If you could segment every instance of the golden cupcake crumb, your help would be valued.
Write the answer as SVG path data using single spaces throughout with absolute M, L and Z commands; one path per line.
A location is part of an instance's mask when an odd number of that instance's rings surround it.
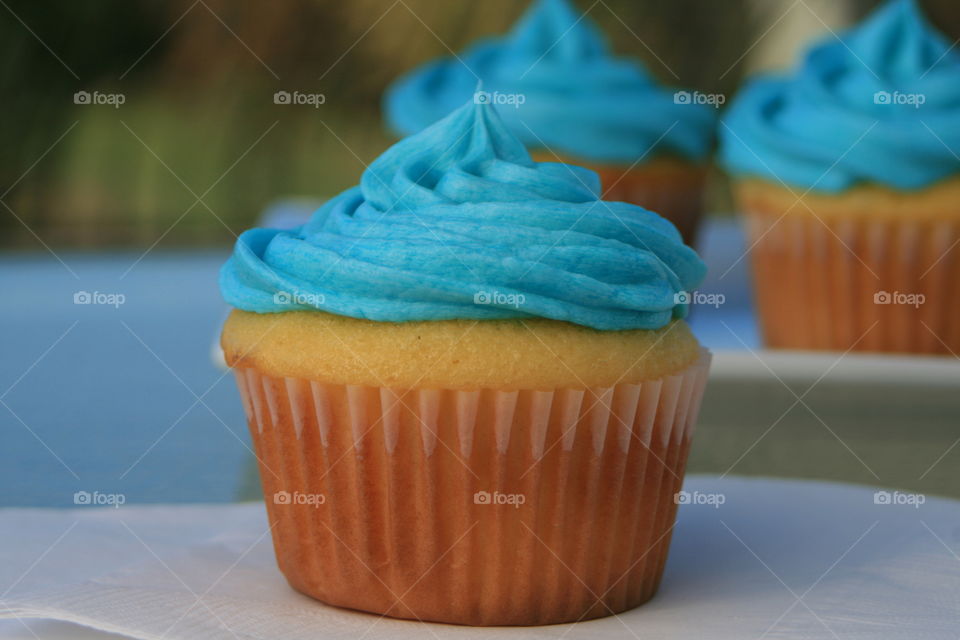
M 283 377 L 297 377 L 325 382 L 397 388 L 492 389 L 506 390 L 603 387 L 658 379 L 682 371 L 699 357 L 700 346 L 684 321 L 675 321 L 658 330 L 601 331 L 563 322 L 537 318 L 500 320 L 456 320 L 398 323 L 361 320 L 313 310 L 266 314 L 234 310 L 226 322 L 221 340 L 227 362 L 232 367 L 254 367 L 263 373 Z

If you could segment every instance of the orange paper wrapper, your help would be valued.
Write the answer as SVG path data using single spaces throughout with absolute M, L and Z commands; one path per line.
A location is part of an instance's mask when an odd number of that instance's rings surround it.
M 868 216 L 813 215 L 805 209 L 782 214 L 747 202 L 746 218 L 759 318 L 766 346 L 774 348 L 939 354 L 960 353 L 960 258 L 960 250 L 950 250 L 960 238 L 960 220 L 908 219 L 879 219 Z
M 597 172 L 601 180 L 604 200 L 626 202 L 639 205 L 668 219 L 676 226 L 688 246 L 694 246 L 704 209 L 704 195 L 707 179 L 707 169 L 693 164 L 670 160 L 655 160 L 629 168 L 593 164 L 564 158 L 559 161 L 586 167 Z M 548 153 L 538 152 L 531 155 L 537 162 L 558 162 L 557 157 Z
M 252 367 L 234 370 L 257 452 L 278 565 L 292 587 L 325 603 L 395 617 L 474 625 L 525 625 L 558 623 L 611 615 L 639 605 L 654 595 L 663 571 L 692 434 L 711 358 L 705 350 L 697 362 L 678 374 L 642 384 L 620 384 L 610 388 L 502 391 L 398 390 L 265 376 Z

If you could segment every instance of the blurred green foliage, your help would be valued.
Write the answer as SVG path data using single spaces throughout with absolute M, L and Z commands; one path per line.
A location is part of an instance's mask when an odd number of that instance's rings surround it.
M 517 0 L 388 0 L 245 2 L 222 0 L 47 0 L 7 0 L 0 12 L 0 80 L 4 89 L 0 117 L 0 198 L 7 207 L 0 214 L 0 246 L 38 247 L 38 238 L 53 246 L 228 244 L 272 199 L 300 195 L 324 197 L 356 183 L 362 168 L 392 141 L 380 120 L 379 103 L 383 88 L 398 74 L 430 58 L 460 50 L 477 38 L 504 32 L 527 6 Z M 791 3 L 785 1 L 717 0 L 578 0 L 578 5 L 603 27 L 618 53 L 636 56 L 667 84 L 731 95 L 739 83 L 744 64 L 735 64 L 747 48 Z M 319 108 L 273 104 L 273 93 L 278 90 L 324 93 L 327 102 Z M 122 106 L 74 104 L 74 92 L 123 93 Z M 859 14 L 874 2 L 849 0 Z M 950 14 L 946 0 L 934 4 Z

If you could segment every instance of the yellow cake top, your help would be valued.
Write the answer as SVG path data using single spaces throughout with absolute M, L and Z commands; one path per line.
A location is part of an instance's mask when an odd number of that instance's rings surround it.
M 677 320 L 658 330 L 601 331 L 569 323 L 539 318 L 491 320 L 451 320 L 397 323 L 363 320 L 316 311 L 297 311 L 261 314 L 234 309 L 225 325 L 221 340 L 227 363 L 233 367 L 253 367 L 268 375 L 311 379 L 326 382 L 388 387 L 397 389 L 418 388 L 472 389 L 491 388 L 506 390 L 603 387 L 656 379 L 681 371 L 699 358 L 700 346 L 684 321 Z
M 738 182 L 736 189 L 741 202 L 749 209 L 758 209 L 772 214 L 809 215 L 811 211 L 823 219 L 858 217 L 881 220 L 939 220 L 960 218 L 960 178 L 950 178 L 925 188 L 913 191 L 905 191 L 878 184 L 865 184 L 854 187 L 837 194 L 832 194 L 795 188 L 789 189 L 781 184 L 757 178 L 749 178 Z

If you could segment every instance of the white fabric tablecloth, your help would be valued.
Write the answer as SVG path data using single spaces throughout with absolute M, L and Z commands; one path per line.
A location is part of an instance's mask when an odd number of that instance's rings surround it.
M 960 629 L 960 501 L 889 494 L 892 504 L 877 504 L 872 488 L 794 481 L 691 476 L 684 487 L 693 499 L 681 508 L 665 578 L 658 595 L 648 604 L 619 616 L 572 625 L 525 628 L 472 628 L 401 621 L 327 607 L 291 590 L 276 569 L 263 505 L 131 506 L 61 510 L 0 509 L 0 619 L 0 638 L 63 637 L 98 638 L 112 632 L 138 638 L 271 638 L 324 640 L 346 638 L 583 638 L 745 639 L 749 638 L 885 638 L 958 640 Z

